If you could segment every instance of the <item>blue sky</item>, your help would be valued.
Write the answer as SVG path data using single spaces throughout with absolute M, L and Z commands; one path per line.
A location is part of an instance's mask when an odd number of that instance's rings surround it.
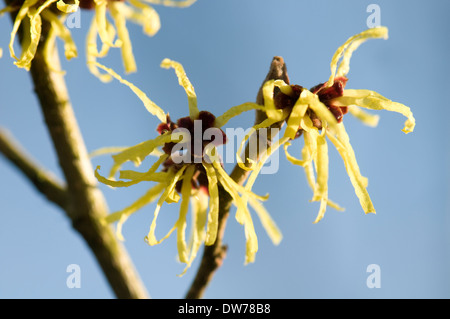
M 165 57 L 181 62 L 198 94 L 199 107 L 219 115 L 232 106 L 254 100 L 274 55 L 283 56 L 292 83 L 308 87 L 328 80 L 330 60 L 336 49 L 349 37 L 366 29 L 367 5 L 374 3 L 380 7 L 381 24 L 389 28 L 389 40 L 369 40 L 353 54 L 347 88 L 370 89 L 410 107 L 417 121 L 415 132 L 406 135 L 401 131 L 405 118 L 395 113 L 380 110 L 380 122 L 377 128 L 368 127 L 348 116 L 344 118 L 363 175 L 369 178 L 368 189 L 378 214 L 364 215 L 338 153 L 330 146 L 329 197 L 345 207 L 344 213 L 328 209 L 324 219 L 313 225 L 319 205 L 309 201 L 312 195 L 301 168 L 292 166 L 281 153 L 278 174 L 260 175 L 254 188 L 255 192 L 271 196 L 265 204 L 283 233 L 283 240 L 277 247 L 272 244 L 255 216 L 255 225 L 260 245 L 255 264 L 244 265 L 245 243 L 244 232 L 231 213 L 224 241 L 229 247 L 228 256 L 206 291 L 205 298 L 450 298 L 449 142 L 445 119 L 450 114 L 445 95 L 450 84 L 448 55 L 450 44 L 448 39 L 450 3 L 446 1 L 346 1 L 244 0 L 213 1 L 199 0 L 191 8 L 182 9 L 154 6 L 161 18 L 162 28 L 153 38 L 145 36 L 139 26 L 129 25 L 138 72 L 124 76 L 148 94 L 150 98 L 175 118 L 188 115 L 186 97 L 173 72 L 158 67 Z M 0 298 L 115 298 L 90 251 L 62 212 L 37 193 L 21 175 L 0 157 Z M 154 137 L 158 120 L 146 111 L 142 104 L 129 89 L 117 82 L 103 84 L 90 74 L 85 66 L 84 47 L 86 33 L 92 17 L 91 12 L 81 12 L 81 28 L 71 30 L 79 51 L 79 57 L 70 61 L 62 61 L 70 96 L 88 149 L 94 150 L 100 147 L 133 145 Z M 15 67 L 7 51 L 11 22 L 5 15 L 0 20 L 0 46 L 5 50 L 0 65 L 0 125 L 10 130 L 34 158 L 58 175 L 61 173 L 27 72 Z M 195 274 L 200 257 L 182 279 L 176 276 L 184 267 L 176 261 L 175 235 L 158 246 L 150 247 L 143 241 L 153 216 L 154 204 L 130 217 L 124 227 L 125 245 L 152 298 L 183 298 Z M 101 185 L 111 211 L 123 208 L 143 193 L 148 185 L 140 185 L 131 189 L 111 189 Z M 170 228 L 178 213 L 178 204 L 163 206 L 158 223 L 161 233 Z M 79 264 L 81 272 L 81 288 L 68 289 L 66 267 L 71 264 Z M 366 283 L 368 276 L 367 267 L 373 264 L 380 266 L 381 287 L 369 289 Z M 113 50 L 101 62 L 124 74 L 118 51 Z M 228 127 L 249 127 L 253 122 L 253 113 L 231 120 Z M 93 165 L 111 165 L 110 158 L 93 159 Z M 301 144 L 296 141 L 290 150 L 300 152 Z M 225 166 L 229 172 L 233 164 Z

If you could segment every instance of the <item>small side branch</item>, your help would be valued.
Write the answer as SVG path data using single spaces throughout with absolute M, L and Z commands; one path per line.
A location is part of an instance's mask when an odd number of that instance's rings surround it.
M 226 255 L 227 248 L 223 243 L 223 237 L 232 202 L 232 197 L 223 189 L 219 189 L 219 196 L 220 200 L 219 205 L 219 222 L 217 239 L 213 245 L 209 246 L 205 246 L 201 263 L 193 282 L 186 295 L 186 299 L 198 299 L 202 297 L 208 285 L 212 279 L 215 273 L 221 266 Z M 264 101 L 262 93 L 262 88 L 264 83 L 269 80 L 273 80 L 281 79 L 289 83 L 286 66 L 282 57 L 275 56 L 273 59 L 268 73 L 257 94 L 256 103 L 264 106 Z M 242 185 L 249 175 L 249 171 L 243 169 L 238 165 L 236 165 L 230 175 L 235 182 Z M 257 111 L 254 124 L 258 124 L 265 120 L 265 112 Z M 248 144 L 245 151 L 248 152 Z M 256 137 L 259 138 L 258 131 Z M 271 136 L 270 131 L 267 136 Z M 259 141 L 256 141 L 257 145 L 259 145 Z
M 47 199 L 65 210 L 68 204 L 68 197 L 64 183 L 50 172 L 44 168 L 29 156 L 21 146 L 6 129 L 0 128 L 0 153 L 24 175 L 35 187 L 39 192 L 46 196 Z

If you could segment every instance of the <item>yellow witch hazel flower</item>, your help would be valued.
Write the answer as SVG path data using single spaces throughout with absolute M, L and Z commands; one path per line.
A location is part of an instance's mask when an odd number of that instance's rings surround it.
M 0 15 L 6 12 L 17 12 L 10 38 L 9 49 L 11 57 L 17 61 L 13 62 L 19 67 L 28 70 L 34 57 L 41 37 L 42 19 L 48 21 L 52 27 L 47 43 L 53 43 L 56 36 L 60 37 L 65 43 L 64 47 L 66 59 L 70 59 L 77 56 L 77 49 L 71 37 L 70 32 L 59 18 L 56 12 L 69 13 L 76 11 L 78 7 L 78 0 L 72 5 L 67 5 L 61 0 L 49 0 L 45 1 L 37 0 L 25 0 L 23 1 L 12 1 L 11 4 L 0 11 Z M 14 48 L 14 42 L 18 31 L 21 24 L 24 30 L 22 44 L 22 54 L 17 58 Z M 51 7 L 56 3 L 57 9 Z
M 100 182 L 113 187 L 127 187 L 138 183 L 151 181 L 157 183 L 140 198 L 129 206 L 106 217 L 108 223 L 117 222 L 117 236 L 123 240 L 121 230 L 123 224 L 130 215 L 153 201 L 158 201 L 146 240 L 152 246 L 160 243 L 176 231 L 179 260 L 186 265 L 183 275 L 194 259 L 202 243 L 212 245 L 217 238 L 219 211 L 219 189 L 221 188 L 231 196 L 237 209 L 236 220 L 244 226 L 246 238 L 246 262 L 252 262 L 259 247 L 251 215 L 247 206 L 247 201 L 253 207 L 271 239 L 276 245 L 280 242 L 282 235 L 260 201 L 266 200 L 268 196 L 259 196 L 238 184 L 225 172 L 218 152 L 217 147 L 226 143 L 227 137 L 221 128 L 232 118 L 246 111 L 264 108 L 254 103 L 245 103 L 231 108 L 218 118 L 206 111 L 199 111 L 195 91 L 182 66 L 177 62 L 165 58 L 160 65 L 165 68 L 173 68 L 188 97 L 189 115 L 173 122 L 167 114 L 134 85 L 123 79 L 113 71 L 96 62 L 96 66 L 131 88 L 143 102 L 149 112 L 158 117 L 161 122 L 157 128 L 158 137 L 124 149 L 112 156 L 114 161 L 108 177 L 101 176 L 98 167 L 94 173 Z M 164 202 L 169 203 L 180 202 L 180 211 L 178 219 L 170 230 L 159 240 L 156 235 L 156 222 Z M 150 153 L 159 157 L 146 173 L 130 170 L 121 170 L 122 165 L 130 161 L 139 166 Z M 185 238 L 189 201 L 192 205 L 192 231 L 190 243 L 187 243 Z M 119 171 L 119 181 L 113 178 Z M 158 152 L 158 147 L 162 147 L 162 151 Z
M 283 136 L 267 149 L 259 162 L 249 167 L 244 164 L 239 155 L 245 140 L 242 141 L 241 147 L 237 154 L 239 164 L 244 169 L 253 170 L 245 187 L 250 190 L 265 160 L 277 149 L 283 146 L 288 160 L 292 163 L 304 167 L 308 183 L 313 191 L 312 201 L 320 201 L 320 207 L 315 223 L 322 219 L 328 206 L 341 210 L 343 209 L 328 198 L 328 147 L 326 137 L 335 146 L 342 158 L 356 194 L 365 213 L 375 213 L 375 209 L 367 191 L 368 179 L 362 176 L 349 138 L 342 122 L 343 115 L 349 112 L 367 125 L 376 126 L 379 117 L 365 112 L 362 108 L 374 110 L 385 110 L 397 112 L 407 117 L 403 130 L 406 134 L 414 130 L 415 120 L 409 107 L 392 101 L 373 91 L 367 90 L 344 89 L 347 82 L 347 75 L 349 71 L 349 64 L 352 53 L 365 41 L 372 38 L 382 38 L 387 39 L 389 30 L 385 27 L 376 27 L 362 32 L 349 38 L 335 53 L 331 62 L 331 75 L 327 82 L 317 85 L 309 90 L 298 85 L 290 85 L 281 80 L 267 81 L 263 87 L 266 120 L 259 125 L 253 127 L 252 132 L 260 128 L 267 127 L 275 123 L 286 122 L 286 128 Z M 292 141 L 302 135 L 304 139 L 304 145 L 301 159 L 296 158 L 289 154 L 288 149 Z M 246 136 L 247 140 L 251 133 Z
M 15 60 L 17 66 L 29 70 L 41 38 L 42 20 L 48 21 L 51 25 L 51 29 L 45 42 L 45 57 L 50 65 L 52 65 L 51 54 L 57 37 L 61 38 L 64 42 L 65 57 L 69 60 L 78 55 L 76 46 L 71 36 L 69 29 L 65 26 L 64 21 L 66 14 L 76 12 L 79 8 L 88 10 L 95 9 L 95 14 L 88 32 L 86 48 L 87 59 L 89 70 L 102 81 L 106 82 L 112 79 L 109 74 L 101 74 L 95 66 L 95 60 L 106 56 L 110 48 L 117 47 L 121 49 L 125 72 L 135 72 L 137 68 L 132 50 L 132 46 L 126 23 L 130 21 L 142 25 L 145 35 L 154 36 L 160 30 L 160 19 L 158 13 L 148 4 L 157 4 L 174 7 L 187 7 L 193 4 L 196 0 L 177 1 L 173 0 L 67 0 L 68 4 L 63 0 L 16 0 L 0 11 L 0 15 L 6 12 L 17 12 L 12 31 L 9 46 L 10 54 Z M 17 58 L 14 48 L 14 42 L 20 26 L 25 30 L 22 42 L 22 54 Z M 102 44 L 100 51 L 97 44 L 98 36 Z M 113 23 L 108 20 L 108 12 L 112 19 Z
M 88 66 L 91 72 L 104 82 L 108 82 L 112 80 L 111 76 L 107 73 L 101 74 L 95 64 L 97 59 L 106 56 L 111 47 L 120 47 L 125 71 L 127 73 L 135 72 L 137 68 L 132 50 L 132 46 L 128 31 L 126 24 L 128 20 L 142 26 L 145 34 L 149 36 L 154 36 L 159 30 L 161 26 L 158 13 L 147 3 L 167 6 L 172 7 L 186 7 L 190 6 L 198 0 L 191 0 L 177 1 L 171 0 L 80 0 L 80 7 L 86 9 L 95 9 L 95 15 L 92 21 L 87 37 L 87 47 L 86 49 Z M 102 46 L 100 51 L 97 46 L 97 38 L 101 38 Z M 107 11 L 112 18 L 114 25 L 107 19 Z

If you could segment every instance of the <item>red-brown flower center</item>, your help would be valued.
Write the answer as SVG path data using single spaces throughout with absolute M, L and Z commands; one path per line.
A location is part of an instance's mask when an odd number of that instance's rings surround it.
M 164 171 L 171 169 L 177 171 L 186 164 L 195 165 L 195 171 L 191 182 L 194 189 L 201 189 L 208 194 L 208 181 L 205 169 L 202 163 L 204 159 L 208 156 L 205 152 L 207 145 L 211 144 L 215 146 L 219 146 L 225 144 L 227 140 L 226 134 L 219 128 L 215 126 L 215 116 L 209 112 L 205 111 L 201 111 L 195 120 L 189 117 L 185 117 L 178 119 L 176 123 L 172 121 L 167 115 L 167 121 L 158 125 L 157 130 L 159 134 L 163 134 L 167 132 L 174 134 L 178 132 L 188 135 L 188 141 L 172 142 L 166 143 L 163 147 L 163 151 L 170 157 L 163 163 Z M 176 184 L 176 190 L 180 193 L 182 182 Z M 180 150 L 180 143 L 184 144 L 181 152 Z

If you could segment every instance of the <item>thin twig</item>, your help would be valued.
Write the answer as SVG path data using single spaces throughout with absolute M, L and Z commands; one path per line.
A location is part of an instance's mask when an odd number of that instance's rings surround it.
M 195 278 L 186 295 L 186 299 L 198 299 L 202 297 L 208 285 L 216 272 L 222 264 L 226 256 L 227 246 L 223 244 L 223 237 L 232 202 L 231 196 L 223 189 L 219 187 L 219 228 L 217 238 L 214 244 L 210 246 L 205 246 L 201 262 Z M 283 79 L 288 84 L 289 80 L 285 63 L 281 57 L 276 56 L 272 60 L 269 71 L 258 92 L 256 102 L 261 105 L 264 105 L 264 100 L 262 94 L 262 87 L 265 82 L 269 80 Z M 236 165 L 230 175 L 233 180 L 239 184 L 243 184 L 248 176 L 249 171 L 243 169 L 238 165 Z M 255 124 L 261 123 L 265 118 L 265 113 L 258 111 L 255 118 Z M 257 141 L 255 145 L 259 145 L 257 133 L 256 137 Z M 269 131 L 266 138 L 270 138 L 271 135 Z M 248 153 L 248 144 L 245 152 Z
M 63 209 L 67 209 L 68 201 L 68 197 L 64 183 L 50 172 L 44 168 L 29 156 L 21 146 L 6 129 L 0 127 L 0 153 L 4 155 L 19 171 L 25 175 L 28 179 L 36 188 L 39 192 L 46 196 L 48 200 L 54 203 Z

